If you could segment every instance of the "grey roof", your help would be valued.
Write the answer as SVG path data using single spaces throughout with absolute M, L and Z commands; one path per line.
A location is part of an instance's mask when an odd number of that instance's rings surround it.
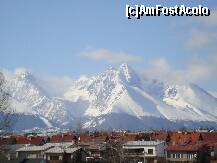
M 53 146 L 26 146 L 28 147 L 24 147 L 17 149 L 19 150 L 15 150 L 18 152 L 22 152 L 35 151 L 44 151 L 52 147 Z
M 46 152 L 45 150 L 45 153 L 73 153 L 81 148 L 79 147 L 70 148 L 58 147 L 54 147 L 50 149 L 49 148 Z
M 17 149 L 16 151 L 19 152 L 24 151 L 22 152 L 27 151 L 44 151 L 52 147 L 57 147 L 61 146 L 65 148 L 67 148 L 71 146 L 73 146 L 74 143 L 70 143 L 67 142 L 63 143 L 47 143 L 42 146 L 28 146 Z
M 9 150 L 9 154 L 11 152 L 17 152 L 15 151 L 23 147 L 32 146 L 28 144 L 13 144 L 15 145 L 10 145 L 8 146 Z
M 61 143 L 47 143 L 43 145 L 46 146 L 51 146 L 55 147 L 60 146 L 69 147 L 74 145 L 74 142 L 65 142 Z
M 163 141 L 129 141 L 123 145 L 126 146 L 155 146 L 160 144 L 165 142 Z

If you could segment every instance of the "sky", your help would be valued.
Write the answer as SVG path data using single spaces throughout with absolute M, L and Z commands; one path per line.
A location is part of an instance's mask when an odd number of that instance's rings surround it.
M 12 70 L 22 67 L 26 68 L 41 76 L 49 76 L 77 78 L 82 75 L 91 75 L 99 73 L 111 66 L 116 67 L 122 63 L 126 62 L 142 74 L 147 75 L 162 80 L 167 80 L 175 82 L 192 82 L 196 83 L 206 90 L 217 93 L 217 1 L 209 0 L 204 1 L 200 0 L 185 1 L 184 5 L 189 6 L 196 6 L 201 5 L 209 7 L 212 14 L 208 17 L 167 17 L 163 16 L 157 17 L 143 17 L 139 20 L 135 19 L 127 19 L 125 16 L 125 10 L 126 4 L 132 5 L 141 4 L 148 6 L 153 6 L 159 4 L 165 6 L 172 6 L 184 4 L 178 1 L 163 0 L 145 1 L 124 1 L 110 0 L 106 1 L 96 0 L 89 1 L 79 0 L 65 0 L 61 1 L 57 0 L 0 0 L 0 68 Z

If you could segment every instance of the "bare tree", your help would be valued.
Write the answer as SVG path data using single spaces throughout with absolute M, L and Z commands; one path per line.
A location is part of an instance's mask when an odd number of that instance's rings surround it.
M 109 163 L 122 163 L 123 161 L 123 153 L 122 144 L 114 145 L 110 143 L 107 143 L 106 154 L 106 161 L 104 162 Z
M 6 88 L 6 84 L 5 79 L 3 73 L 0 72 L 0 131 L 1 135 L 6 133 L 7 131 L 11 129 L 13 124 L 14 124 L 13 119 L 13 111 L 10 105 L 10 96 L 8 92 L 7 94 Z

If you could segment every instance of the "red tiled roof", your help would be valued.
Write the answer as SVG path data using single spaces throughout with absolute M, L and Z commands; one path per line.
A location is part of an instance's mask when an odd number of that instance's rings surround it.
M 176 144 L 185 144 L 191 142 L 189 143 L 195 144 L 199 141 L 200 133 L 196 132 L 171 132 L 170 134 L 169 132 L 170 141 L 171 143 Z
M 56 134 L 58 135 L 53 135 L 50 140 L 51 143 L 58 143 L 62 142 L 63 137 L 62 139 L 62 134 Z
M 211 142 L 217 142 L 217 132 L 205 132 L 203 133 L 199 133 L 202 135 L 203 141 L 211 141 L 209 142 L 213 141 Z
M 203 141 L 202 143 L 206 145 L 208 147 L 217 147 L 217 142 L 209 141 Z
M 192 151 L 190 152 L 197 151 L 203 147 L 205 145 L 201 144 L 188 144 L 186 145 L 169 145 L 166 150 L 169 151 L 179 151 L 182 152 L 180 151 L 185 152 Z
M 43 145 L 44 143 L 44 139 L 42 137 L 36 136 L 38 137 L 31 137 L 29 142 L 31 143 L 29 144 L 36 145 Z
M 129 141 L 133 141 L 137 139 L 136 138 L 138 135 L 138 133 L 126 133 L 122 138 L 123 141 L 125 142 Z
M 63 134 L 63 141 L 66 142 L 72 142 L 73 139 L 73 135 L 70 133 L 65 133 L 67 134 Z
M 23 136 L 19 135 L 21 136 L 17 136 L 15 137 L 16 141 L 16 144 L 29 144 L 29 141 L 27 137 L 25 136 Z
M 113 131 L 111 134 L 112 137 L 119 137 L 123 136 L 124 133 L 122 132 L 117 131 Z
M 50 142 L 54 143 L 67 142 L 72 142 L 73 138 L 73 135 L 70 133 L 65 133 L 61 134 L 54 135 L 50 138 Z
M 100 141 L 105 142 L 108 136 L 106 135 L 102 135 L 98 136 L 94 136 L 93 140 L 96 141 Z
M 79 141 L 82 142 L 92 142 L 93 140 L 94 139 L 90 136 L 86 134 L 80 134 L 79 137 Z
M 161 132 L 156 132 L 152 134 L 152 139 L 157 140 L 166 140 L 166 139 L 168 135 L 168 133 L 163 131 L 159 131 Z

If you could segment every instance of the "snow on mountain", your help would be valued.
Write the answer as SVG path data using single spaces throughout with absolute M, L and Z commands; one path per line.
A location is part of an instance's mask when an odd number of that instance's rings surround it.
M 58 124 L 62 124 L 67 123 L 73 118 L 68 110 L 64 109 L 66 104 L 64 100 L 53 98 L 53 99 L 47 96 L 46 92 L 37 84 L 37 80 L 31 73 L 26 70 L 22 69 L 23 70 L 18 70 L 14 72 L 14 75 L 10 75 L 10 77 L 6 76 L 7 84 L 7 88 L 12 97 L 12 105 L 14 108 L 16 113 L 28 115 L 37 115 L 42 121 L 46 123 L 45 127 L 46 126 L 50 126 L 52 125 L 47 125 L 51 122 L 57 125 Z M 44 119 L 46 118 L 47 120 Z
M 190 84 L 187 86 L 177 86 L 169 87 L 166 91 L 166 95 L 163 100 L 164 100 L 166 104 L 170 105 L 177 109 L 182 110 L 191 115 L 191 120 L 197 120 L 212 121 L 216 121 L 217 109 L 217 102 L 216 98 L 215 98 L 194 84 Z
M 73 82 L 70 88 L 64 94 L 64 98 L 54 98 L 49 95 L 41 84 L 31 73 L 23 69 L 15 72 L 11 75 L 6 75 L 8 85 L 8 89 L 13 99 L 13 105 L 19 114 L 24 115 L 31 115 L 38 119 L 42 125 L 49 127 L 76 127 L 77 120 L 83 120 L 83 128 L 107 128 L 105 127 L 132 129 L 176 128 L 184 125 L 188 127 L 212 126 L 217 127 L 217 99 L 196 85 L 191 83 L 183 85 L 172 85 L 155 80 L 150 77 L 144 77 L 136 72 L 126 64 L 122 64 L 118 69 L 111 68 L 100 74 L 91 77 L 83 76 L 78 80 Z
M 171 120 L 216 121 L 217 101 L 216 99 L 194 84 L 184 85 L 175 85 L 175 86 L 162 83 L 155 80 L 147 79 L 142 78 L 126 64 L 122 64 L 118 70 L 110 69 L 103 73 L 95 77 L 81 79 L 65 94 L 65 98 L 69 100 L 75 101 L 79 99 L 84 99 L 88 100 L 90 104 L 84 114 L 88 116 L 99 116 L 111 113 L 124 113 L 138 117 L 145 116 L 149 116 L 162 117 Z
M 210 94 L 216 98 L 217 98 L 217 92 L 209 92 Z
M 86 78 L 82 78 L 75 83 L 69 91 L 65 93 L 65 98 L 74 102 L 78 100 L 85 100 L 89 101 L 89 106 L 84 113 L 84 115 L 89 116 L 98 116 L 106 114 L 113 112 L 118 113 L 124 113 L 131 114 L 138 117 L 145 114 L 149 115 L 153 114 L 160 115 L 160 114 L 148 100 L 146 100 L 147 107 L 139 103 L 144 103 L 144 101 L 135 102 L 140 95 L 134 88 L 143 86 L 140 79 L 134 71 L 125 64 L 122 64 L 118 70 L 110 69 L 105 72 L 94 77 Z M 133 99 L 135 95 L 137 99 Z M 145 109 L 149 109 L 146 111 L 145 113 Z

